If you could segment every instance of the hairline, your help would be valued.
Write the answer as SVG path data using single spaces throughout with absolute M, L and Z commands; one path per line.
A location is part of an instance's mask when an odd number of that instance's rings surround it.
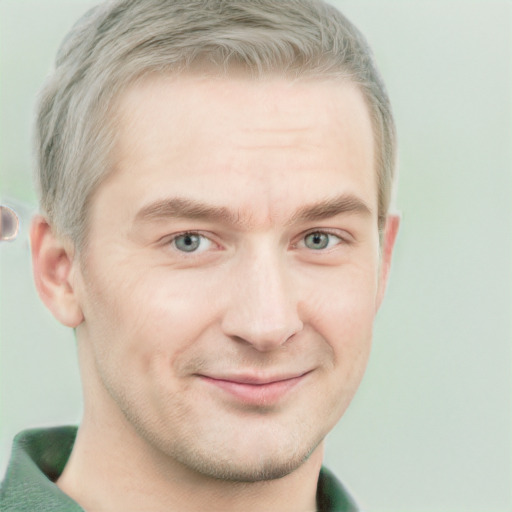
M 170 12 L 155 0 L 113 0 L 86 13 L 65 39 L 58 53 L 55 72 L 49 77 L 39 104 L 37 140 L 38 176 L 42 209 L 58 233 L 69 237 L 79 248 L 87 242 L 87 225 L 88 213 L 96 191 L 115 170 L 110 162 L 115 138 L 116 107 L 127 88 L 149 75 L 156 74 L 179 77 L 182 73 L 205 72 L 205 63 L 210 76 L 231 76 L 237 69 L 255 80 L 270 75 L 281 75 L 292 80 L 309 78 L 318 81 L 342 77 L 355 85 L 361 92 L 369 113 L 374 141 L 375 170 L 377 178 L 378 222 L 380 231 L 392 201 L 396 158 L 396 133 L 388 95 L 368 44 L 360 31 L 333 6 L 321 0 L 293 0 L 290 5 L 298 8 L 289 16 L 280 9 L 274 10 L 270 0 L 253 10 L 251 1 L 226 1 L 228 21 L 225 32 L 218 3 L 212 2 L 212 22 L 205 22 L 206 9 L 198 13 L 204 16 L 195 23 L 190 17 L 190 10 L 174 25 L 164 17 Z M 145 32 L 131 24 L 140 14 L 143 23 L 156 23 L 156 28 Z M 171 25 L 191 39 L 171 42 L 169 37 Z M 126 36 L 126 25 L 119 23 L 124 20 L 134 31 L 135 36 L 129 40 Z M 240 29 L 246 21 L 251 28 L 246 35 L 240 36 Z M 285 21 L 283 30 L 278 26 L 274 12 Z M 274 32 L 281 32 L 273 44 L 268 39 Z M 309 29 L 318 21 L 324 26 L 321 30 Z M 154 17 L 159 11 L 162 16 L 162 24 Z M 190 32 L 190 26 L 199 28 L 197 33 Z M 264 20 L 258 29 L 254 20 Z M 241 22 L 240 13 L 249 17 Z
M 355 87 L 360 94 L 366 108 L 371 125 L 373 142 L 374 158 L 373 164 L 376 182 L 377 204 L 377 220 L 380 233 L 382 226 L 382 216 L 388 213 L 380 211 L 380 191 L 381 165 L 379 160 L 382 155 L 382 151 L 380 142 L 382 130 L 377 126 L 373 110 L 362 85 L 354 78 L 350 72 L 344 72 L 341 68 L 334 73 L 317 73 L 314 68 L 304 70 L 300 74 L 277 69 L 260 72 L 256 74 L 253 69 L 235 64 L 230 67 L 209 66 L 205 68 L 200 63 L 196 65 L 176 70 L 159 71 L 152 69 L 142 70 L 137 74 L 118 84 L 108 103 L 109 114 L 106 125 L 103 129 L 108 131 L 111 135 L 108 146 L 111 148 L 105 153 L 99 152 L 100 160 L 104 160 L 104 171 L 93 187 L 83 203 L 83 231 L 77 240 L 70 236 L 78 255 L 86 253 L 89 239 L 90 219 L 90 210 L 96 194 L 104 182 L 116 172 L 115 164 L 112 158 L 119 131 L 118 126 L 121 121 L 123 100 L 129 90 L 154 79 L 175 80 L 179 81 L 183 78 L 216 79 L 238 79 L 242 78 L 252 82 L 262 81 L 274 78 L 282 78 L 288 80 L 290 84 L 299 82 L 318 83 L 337 83 L 340 87 L 346 84 Z

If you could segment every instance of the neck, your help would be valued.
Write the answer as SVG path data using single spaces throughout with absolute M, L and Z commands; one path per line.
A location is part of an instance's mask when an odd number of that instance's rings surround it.
M 264 510 L 268 512 L 308 512 L 316 510 L 316 487 L 323 456 L 323 445 L 318 446 L 309 459 L 300 467 L 285 477 L 276 480 L 257 482 L 237 482 L 218 480 L 197 473 L 170 459 L 140 437 L 125 420 L 121 429 L 118 421 L 111 424 L 86 415 L 79 430 L 69 462 L 57 483 L 60 489 L 80 504 L 84 509 L 99 512 L 116 510 L 133 511 L 147 510 L 152 512 L 239 511 L 253 512 Z

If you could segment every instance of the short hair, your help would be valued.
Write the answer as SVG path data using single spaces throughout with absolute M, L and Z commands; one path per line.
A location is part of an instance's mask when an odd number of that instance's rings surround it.
M 387 92 L 365 38 L 355 26 L 333 6 L 320 0 L 114 0 L 95 7 L 77 22 L 61 44 L 54 67 L 41 92 L 36 121 L 36 180 L 39 191 L 41 210 L 57 233 L 71 238 L 79 251 L 86 242 L 88 206 L 95 191 L 112 170 L 109 159 L 115 140 L 115 101 L 129 85 L 149 74 L 176 74 L 193 70 L 203 62 L 220 74 L 240 67 L 255 78 L 275 74 L 297 78 L 338 78 L 351 81 L 359 87 L 365 99 L 373 125 L 378 193 L 378 219 L 381 232 L 390 205 L 396 157 L 395 127 Z

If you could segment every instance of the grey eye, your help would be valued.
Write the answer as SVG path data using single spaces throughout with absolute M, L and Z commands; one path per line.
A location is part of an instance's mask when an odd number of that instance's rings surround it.
M 330 235 L 326 233 L 315 232 L 307 235 L 304 239 L 304 243 L 306 247 L 310 249 L 317 250 L 325 249 L 329 244 L 329 239 Z
M 174 244 L 177 249 L 184 252 L 193 252 L 197 250 L 200 246 L 202 237 L 199 235 L 191 233 L 187 233 L 182 235 L 177 236 L 173 241 Z

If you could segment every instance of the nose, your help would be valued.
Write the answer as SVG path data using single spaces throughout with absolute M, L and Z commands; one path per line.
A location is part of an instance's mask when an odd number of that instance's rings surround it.
M 249 344 L 255 349 L 262 352 L 274 350 L 280 347 L 303 329 L 303 324 L 300 318 L 295 291 L 284 264 L 279 258 L 268 255 L 262 255 L 249 262 L 244 262 L 232 277 L 230 302 L 222 321 L 222 329 L 225 334 L 233 339 Z

